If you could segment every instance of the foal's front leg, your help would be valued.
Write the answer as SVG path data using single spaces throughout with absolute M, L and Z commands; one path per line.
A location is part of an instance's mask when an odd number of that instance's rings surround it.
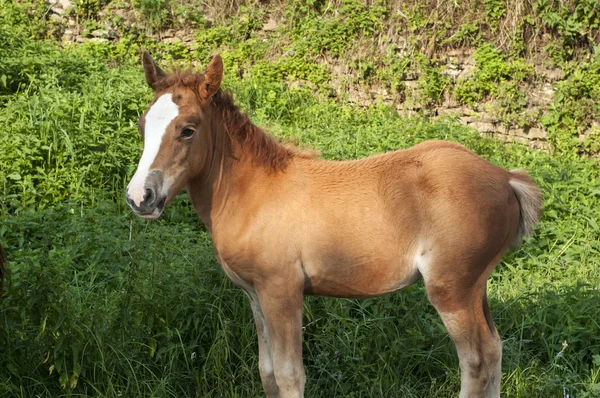
M 279 392 L 274 373 L 273 359 L 271 351 L 271 345 L 267 328 L 263 312 L 257 297 L 256 293 L 252 293 L 246 292 L 249 298 L 253 313 L 258 340 L 259 360 L 259 369 L 262 385 L 267 398 L 279 398 Z
M 302 323 L 303 289 L 300 285 L 290 286 L 289 280 L 284 281 L 280 280 L 264 284 L 255 287 L 266 326 L 272 357 L 274 372 L 280 398 L 294 398 L 303 397 L 304 393 L 305 375 L 302 358 Z

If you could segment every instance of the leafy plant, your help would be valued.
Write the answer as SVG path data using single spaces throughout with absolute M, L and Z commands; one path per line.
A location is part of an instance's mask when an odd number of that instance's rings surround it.
M 593 120 L 597 120 L 600 116 L 600 58 L 590 62 L 574 63 L 567 69 L 567 77 L 555 86 L 556 92 L 554 101 L 548 112 L 542 119 L 543 126 L 549 131 L 550 137 L 555 147 L 562 151 L 568 151 L 574 147 L 584 151 L 595 151 L 598 146 L 597 135 L 592 135 L 582 142 L 578 141 L 578 136 L 590 127 Z
M 442 72 L 443 68 L 436 66 L 425 57 L 420 57 L 421 73 L 418 82 L 419 86 L 423 92 L 425 98 L 429 105 L 436 105 L 442 103 L 444 94 L 450 87 L 450 81 Z
M 304 47 L 314 54 L 320 54 L 325 52 L 335 55 L 340 55 L 359 34 L 369 35 L 380 29 L 388 9 L 378 2 L 368 7 L 358 0 L 342 0 L 341 5 L 333 15 L 317 15 L 320 3 L 308 1 L 304 3 L 300 0 L 293 3 L 287 12 L 288 17 L 293 21 L 292 30 L 296 45 Z
M 132 0 L 133 5 L 144 17 L 152 28 L 160 28 L 166 25 L 169 21 L 171 16 L 170 13 L 170 8 L 169 0 Z
M 558 37 L 559 41 L 562 58 L 568 60 L 574 56 L 574 50 L 578 47 L 584 46 L 594 42 L 593 36 L 595 31 L 600 27 L 600 3 L 594 0 L 576 0 L 567 3 L 551 0 L 536 0 L 534 4 L 538 17 L 544 25 Z
M 472 105 L 485 100 L 489 97 L 501 100 L 506 105 L 512 107 L 512 111 L 518 111 L 526 105 L 522 84 L 533 75 L 533 66 L 526 63 L 521 59 L 507 61 L 503 55 L 492 47 L 486 44 L 478 48 L 473 54 L 476 64 L 476 68 L 472 76 L 459 82 L 453 91 L 458 101 Z

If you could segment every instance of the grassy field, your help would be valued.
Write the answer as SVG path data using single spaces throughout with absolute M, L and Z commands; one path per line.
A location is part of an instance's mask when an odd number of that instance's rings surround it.
M 39 40 L 39 16 L 14 2 L 0 0 L 0 242 L 6 249 L 12 277 L 5 296 L 0 299 L 0 397 L 104 396 L 109 397 L 250 397 L 263 396 L 258 373 L 256 338 L 250 308 L 244 295 L 227 278 L 216 263 L 209 236 L 193 212 L 185 195 L 180 195 L 157 222 L 147 222 L 133 216 L 124 203 L 124 188 L 142 152 L 136 120 L 152 98 L 137 60 L 136 47 L 88 43 L 63 47 L 54 40 Z M 489 280 L 490 307 L 504 342 L 502 392 L 505 397 L 600 397 L 600 166 L 597 159 L 580 157 L 576 151 L 540 152 L 521 145 L 502 143 L 481 137 L 451 119 L 401 118 L 393 109 L 376 103 L 360 109 L 307 87 L 290 88 L 287 74 L 239 74 L 239 63 L 246 43 L 224 54 L 226 73 L 224 84 L 254 121 L 281 139 L 296 139 L 300 145 L 320 150 L 328 159 L 350 159 L 410 146 L 429 138 L 457 141 L 504 168 L 527 168 L 544 192 L 544 217 L 534 237 L 527 240 L 521 249 L 508 253 Z M 307 372 L 306 397 L 452 397 L 460 387 L 456 351 L 433 307 L 428 302 L 421 282 L 398 293 L 370 300 L 306 298 L 304 321 L 304 361 Z M 217 40 L 214 47 L 206 47 L 180 58 L 182 65 L 197 55 L 200 60 L 223 42 Z M 178 48 L 155 46 L 157 58 L 171 56 Z M 261 71 L 278 71 L 281 65 L 264 61 Z

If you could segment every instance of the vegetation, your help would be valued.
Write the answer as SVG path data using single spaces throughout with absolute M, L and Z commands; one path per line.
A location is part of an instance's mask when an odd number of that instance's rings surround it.
M 512 34 L 505 29 L 506 17 L 515 10 L 509 2 L 485 1 L 485 14 L 468 14 L 456 29 L 438 22 L 435 41 L 441 46 L 477 45 L 477 68 L 469 79 L 455 84 L 442 74 L 436 60 L 417 50 L 402 57 L 388 42 L 385 52 L 369 48 L 362 39 L 379 34 L 393 20 L 416 43 L 433 27 L 428 8 L 407 2 L 395 10 L 382 1 L 369 8 L 356 0 L 344 0 L 336 13 L 323 1 L 294 0 L 282 5 L 282 16 L 295 19 L 292 27 L 279 26 L 265 42 L 259 29 L 267 17 L 266 8 L 252 7 L 215 12 L 208 0 L 203 15 L 170 1 L 134 2 L 144 29 L 120 25 L 124 32 L 117 42 L 92 42 L 61 46 L 55 38 L 63 27 L 44 16 L 45 3 L 0 1 L 0 241 L 6 248 L 11 275 L 6 295 L 0 299 L 0 396 L 22 397 L 93 396 L 152 397 L 261 396 L 256 340 L 249 304 L 216 264 L 209 236 L 182 194 L 156 223 L 133 217 L 124 204 L 124 187 L 136 167 L 141 152 L 136 120 L 152 99 L 138 62 L 139 42 L 172 65 L 205 64 L 211 53 L 222 51 L 226 66 L 225 84 L 254 121 L 277 136 L 319 149 L 327 159 L 348 159 L 410 146 L 427 139 L 447 139 L 462 143 L 499 166 L 528 169 L 544 192 L 545 212 L 535 236 L 505 257 L 488 283 L 492 313 L 504 340 L 502 392 L 509 397 L 600 397 L 600 247 L 600 167 L 593 155 L 598 142 L 589 137 L 583 144 L 572 137 L 599 116 L 600 58 L 583 50 L 592 42 L 598 25 L 596 1 L 572 2 L 580 14 L 564 13 L 557 2 L 536 1 Z M 451 397 L 459 390 L 458 364 L 452 344 L 420 283 L 395 294 L 369 300 L 305 299 L 304 351 L 308 397 L 361 396 Z M 434 104 L 452 90 L 463 102 L 478 104 L 490 97 L 518 106 L 526 81 L 536 78 L 524 57 L 532 46 L 531 37 L 520 35 L 522 47 L 503 49 L 489 44 L 494 31 L 513 38 L 535 26 L 526 16 L 540 17 L 554 47 L 574 51 L 557 53 L 566 78 L 557 85 L 555 103 L 543 118 L 556 150 L 550 153 L 487 139 L 449 119 L 406 118 L 380 102 L 358 109 L 342 95 L 333 96 L 334 76 L 328 64 L 314 61 L 320 57 L 353 65 L 344 84 L 381 81 L 401 96 L 407 93 L 398 76 L 418 67 L 424 102 Z M 192 47 L 143 38 L 142 30 L 160 27 L 192 26 L 196 41 Z M 72 12 L 83 25 L 95 26 L 98 10 L 129 6 L 116 1 L 77 1 Z M 151 19 L 157 9 L 165 19 Z M 309 28 L 316 32 L 314 36 L 301 33 Z

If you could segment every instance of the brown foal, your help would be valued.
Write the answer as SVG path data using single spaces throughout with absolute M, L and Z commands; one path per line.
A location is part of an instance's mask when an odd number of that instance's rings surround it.
M 303 397 L 305 376 L 302 359 L 302 301 L 305 294 L 339 297 L 372 297 L 396 291 L 423 277 L 426 291 L 456 346 L 461 368 L 461 397 L 500 397 L 501 341 L 487 305 L 486 280 L 507 249 L 532 232 L 538 220 L 542 204 L 540 191 L 525 172 L 503 170 L 454 142 L 427 141 L 411 148 L 351 161 L 326 161 L 277 143 L 249 120 L 233 103 L 231 95 L 220 90 L 224 64 L 216 54 L 204 74 L 187 72 L 164 73 L 146 52 L 142 57 L 146 80 L 155 93 L 154 100 L 139 122 L 144 142 L 143 156 L 127 190 L 127 201 L 137 215 L 155 220 L 178 192 L 185 186 L 194 208 L 212 236 L 218 261 L 232 281 L 243 289 L 251 302 L 258 338 L 260 376 L 267 397 Z

